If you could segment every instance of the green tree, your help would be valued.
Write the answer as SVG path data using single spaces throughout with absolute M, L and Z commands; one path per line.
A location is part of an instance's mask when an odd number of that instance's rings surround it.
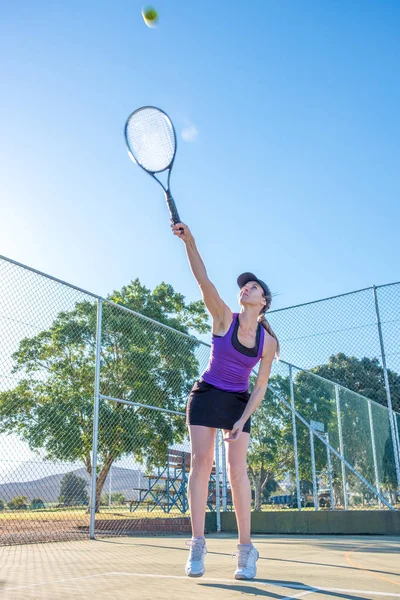
M 381 487 L 389 493 L 390 501 L 393 505 L 396 501 L 396 494 L 395 490 L 397 489 L 397 477 L 396 472 L 395 463 L 393 459 L 393 448 L 392 443 L 390 437 L 386 441 L 383 459 L 382 463 L 381 476 Z
M 248 456 L 248 474 L 254 490 L 255 510 L 260 510 L 263 491 L 270 482 L 280 479 L 289 474 L 294 480 L 295 472 L 292 422 L 291 413 L 280 401 L 272 390 L 276 392 L 290 403 L 290 378 L 276 375 L 271 377 L 266 396 L 262 404 L 252 416 L 252 432 Z M 298 372 L 294 379 L 295 405 L 298 412 L 307 420 L 323 421 L 327 429 L 334 418 L 335 412 L 335 405 L 330 392 L 333 387 L 305 372 Z M 297 420 L 297 439 L 300 479 L 307 481 L 312 481 L 312 476 L 309 429 Z M 315 458 L 317 471 L 321 472 L 327 469 L 327 462 L 325 446 L 315 438 Z
M 34 498 L 31 502 L 31 508 L 34 509 L 44 509 L 45 507 L 45 505 L 42 499 L 38 498 Z
M 111 495 L 111 504 L 118 505 L 123 505 L 124 503 L 126 498 L 124 494 L 120 492 L 112 492 Z M 108 493 L 104 493 L 101 498 L 101 505 L 104 506 L 108 506 L 110 498 L 109 494 Z
M 261 405 L 252 415 L 251 436 L 247 460 L 249 478 L 254 491 L 254 510 L 259 511 L 261 507 L 264 490 L 273 487 L 277 480 L 288 471 L 293 460 L 293 443 L 290 418 L 288 412 L 276 396 L 269 389 Z M 275 383 L 280 377 L 274 377 Z
M 5 505 L 4 500 L 0 499 L 0 511 L 3 511 L 5 509 Z
M 328 364 L 317 367 L 312 372 L 338 383 L 350 390 L 354 391 L 386 408 L 387 402 L 383 368 L 377 358 L 370 359 L 365 357 L 360 359 L 340 353 L 330 357 Z M 341 390 L 340 394 L 341 402 L 343 436 L 345 451 L 345 456 L 366 478 L 371 484 L 375 481 L 368 409 L 368 405 L 364 399 L 345 391 Z M 379 473 L 386 489 L 395 489 L 397 485 L 393 478 L 395 471 L 395 460 L 387 412 L 373 404 L 372 408 Z M 394 410 L 400 411 L 400 376 L 389 368 L 388 376 Z M 365 488 L 352 473 L 348 473 L 349 488 L 362 494 Z
M 15 496 L 11 501 L 7 503 L 8 508 L 12 510 L 26 510 L 28 506 L 29 500 L 28 502 L 28 497 L 24 496 Z
M 279 483 L 274 479 L 270 479 L 268 483 L 266 485 L 263 490 L 263 499 L 266 503 L 269 500 L 270 496 L 276 492 L 279 488 Z
M 375 479 L 368 409 L 367 398 L 374 400 L 382 405 L 386 405 L 386 395 L 384 386 L 383 371 L 377 359 L 357 359 L 340 353 L 335 356 L 331 356 L 328 364 L 316 367 L 309 372 L 303 371 L 295 371 L 294 382 L 294 396 L 296 410 L 308 421 L 312 420 L 322 422 L 329 433 L 331 445 L 339 451 L 338 423 L 334 382 L 341 384 L 340 393 L 341 419 L 345 458 L 369 481 L 373 483 Z M 380 406 L 372 405 L 378 461 L 385 454 L 382 467 L 378 465 L 381 474 L 385 468 L 387 473 L 394 468 L 394 458 L 387 414 Z M 297 432 L 300 478 L 312 482 L 309 430 L 301 422 L 297 420 Z M 326 447 L 314 436 L 316 469 L 326 480 L 327 466 Z M 332 463 L 334 474 L 333 483 L 336 502 L 343 497 L 340 461 L 332 456 Z M 289 378 L 271 378 L 271 384 L 290 403 Z M 363 492 L 363 487 L 358 478 L 348 470 L 347 477 L 349 489 L 355 492 Z M 398 396 L 400 389 L 400 377 L 391 371 L 389 375 L 394 396 Z M 315 374 L 328 380 L 318 379 Z
M 88 483 L 81 477 L 78 477 L 74 472 L 67 473 L 62 479 L 60 486 L 60 495 L 58 501 L 65 505 L 73 505 L 79 503 L 88 503 L 89 497 L 87 490 Z
M 295 408 L 308 422 L 312 420 L 324 423 L 325 430 L 327 430 L 334 419 L 335 411 L 335 405 L 331 394 L 332 386 L 306 372 L 299 371 L 294 377 L 294 394 Z M 312 481 L 311 455 L 309 430 L 300 420 L 296 419 L 297 442 L 300 480 Z M 291 402 L 289 377 L 283 377 L 279 375 L 271 378 L 270 385 L 275 391 L 289 403 Z M 327 461 L 325 447 L 319 440 L 314 438 L 316 470 L 321 471 L 325 470 Z M 285 420 L 287 431 L 286 435 L 288 442 L 293 448 L 292 418 L 290 412 L 286 409 L 287 414 Z M 294 476 L 295 472 L 294 453 L 287 465 L 287 472 Z
M 361 359 L 345 355 L 343 352 L 336 355 L 331 356 L 328 363 L 314 368 L 312 372 L 338 383 L 345 387 L 362 395 L 384 406 L 387 406 L 387 400 L 383 370 L 378 359 L 365 357 Z M 388 376 L 391 393 L 391 397 L 394 411 L 400 412 L 400 375 L 388 368 Z
M 93 423 L 93 402 L 96 338 L 96 302 L 79 302 L 71 312 L 60 312 L 50 327 L 33 337 L 22 340 L 14 356 L 13 372 L 21 378 L 13 389 L 0 393 L 0 432 L 15 432 L 27 442 L 32 450 L 45 450 L 46 458 L 51 460 L 82 461 L 90 476 L 92 472 L 91 454 Z M 103 303 L 100 392 L 106 396 L 174 410 L 184 409 L 189 391 L 199 372 L 200 344 L 190 335 L 184 336 L 108 303 Z M 134 452 L 136 461 L 146 461 L 148 467 L 165 463 L 169 445 L 183 437 L 185 430 L 184 418 L 144 408 L 134 410 L 129 406 L 110 400 L 101 400 L 99 409 L 98 460 L 96 495 L 96 511 L 99 506 L 104 482 L 113 462 L 125 454 Z M 186 334 L 193 330 L 200 334 L 209 330 L 204 304 L 200 301 L 186 304 L 184 297 L 167 284 L 162 283 L 151 292 L 137 280 L 110 295 L 109 300 Z

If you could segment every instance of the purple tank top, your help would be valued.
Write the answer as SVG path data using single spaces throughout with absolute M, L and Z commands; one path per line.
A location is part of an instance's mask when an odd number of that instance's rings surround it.
M 251 371 L 259 361 L 262 355 L 264 340 L 264 328 L 259 324 L 257 337 L 258 343 L 257 351 L 251 356 L 252 350 L 240 344 L 237 339 L 237 331 L 239 323 L 238 317 L 238 313 L 233 313 L 232 322 L 228 332 L 223 336 L 212 335 L 212 341 L 211 352 L 208 365 L 201 378 L 207 383 L 226 391 L 239 392 L 243 392 L 248 390 Z

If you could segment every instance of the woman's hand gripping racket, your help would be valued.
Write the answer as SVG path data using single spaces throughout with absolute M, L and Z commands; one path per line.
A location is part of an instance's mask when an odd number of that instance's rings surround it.
M 134 111 L 127 120 L 125 127 L 125 136 L 129 157 L 159 183 L 164 191 L 167 204 L 173 224 L 180 223 L 180 218 L 174 201 L 170 192 L 170 176 L 175 157 L 177 144 L 175 131 L 172 122 L 166 113 L 156 107 L 146 106 Z M 167 187 L 154 174 L 168 170 Z

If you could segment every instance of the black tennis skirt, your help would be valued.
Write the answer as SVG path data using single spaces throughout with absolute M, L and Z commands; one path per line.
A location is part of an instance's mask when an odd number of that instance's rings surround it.
M 188 402 L 186 412 L 188 425 L 197 425 L 228 430 L 232 430 L 233 426 L 242 416 L 250 396 L 249 392 L 232 392 L 223 390 L 212 385 L 200 379 L 194 385 L 191 391 Z M 250 433 L 251 421 L 249 417 L 243 428 L 244 432 Z

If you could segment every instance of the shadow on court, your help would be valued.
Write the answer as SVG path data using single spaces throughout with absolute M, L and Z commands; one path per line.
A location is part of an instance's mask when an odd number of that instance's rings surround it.
M 315 594 L 315 598 L 321 597 L 321 594 L 324 594 L 326 598 L 338 598 L 348 600 L 364 600 L 366 596 L 347 595 L 349 594 L 331 592 L 323 591 L 325 592 L 320 592 L 311 587 L 304 586 L 303 588 L 301 583 L 296 584 L 293 582 L 279 582 L 283 584 L 287 584 L 290 588 L 297 585 L 297 590 L 304 589 L 307 595 L 307 592 Z M 244 585 L 242 586 L 230 586 L 218 584 L 204 584 L 204 587 L 210 588 L 210 593 L 214 594 L 214 589 L 222 589 L 240 592 L 242 594 L 248 594 L 254 596 L 254 587 Z M 257 596 L 277 599 L 282 600 L 282 595 L 274 593 L 266 589 L 257 591 Z M 274 582 L 265 580 L 262 583 L 274 585 Z M 296 591 L 292 593 L 296 595 Z
M 254 597 L 255 593 L 254 587 L 245 584 L 241 585 L 237 585 L 211 584 L 200 584 L 204 588 L 209 588 L 209 597 L 213 597 L 216 590 L 219 590 L 229 592 L 235 592 L 239 595 L 240 594 L 248 594 Z M 257 590 L 257 596 L 262 597 L 273 598 L 279 600 L 283 598 L 281 594 L 278 594 L 268 590 L 269 589 L 263 589 L 261 590 Z

